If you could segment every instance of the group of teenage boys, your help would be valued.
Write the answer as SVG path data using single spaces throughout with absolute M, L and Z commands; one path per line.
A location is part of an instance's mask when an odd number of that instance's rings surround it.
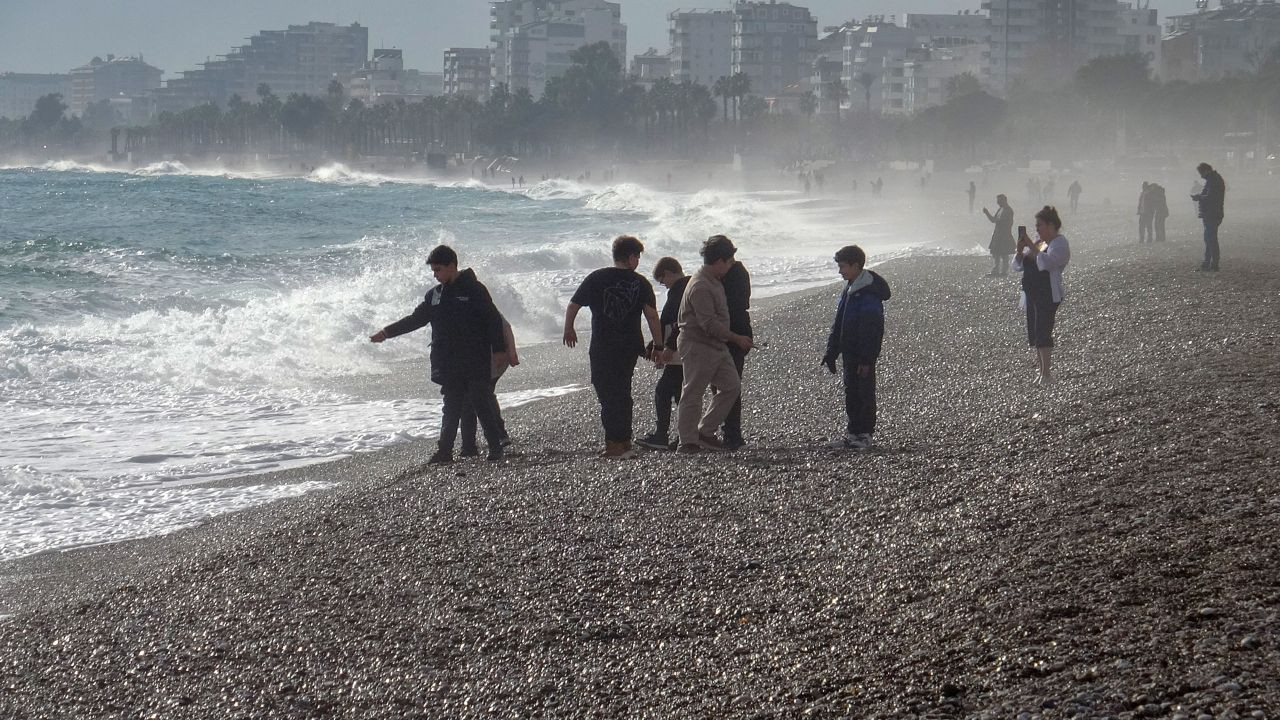
M 654 266 L 653 277 L 669 291 L 660 315 L 651 283 L 637 271 L 644 246 L 635 236 L 619 236 L 612 244 L 613 265 L 590 273 L 573 294 L 565 315 L 563 344 L 572 349 L 578 344 L 575 319 L 582 307 L 591 309 L 590 376 L 599 404 L 605 439 L 604 457 L 633 458 L 636 445 L 685 454 L 739 449 L 745 445 L 741 425 L 741 380 L 747 354 L 755 347 L 749 312 L 751 287 L 749 272 L 735 257 L 737 249 L 726 235 L 714 235 L 702 244 L 700 269 L 688 276 L 677 259 L 665 256 Z M 458 426 L 469 413 L 479 420 L 488 444 L 488 460 L 499 461 L 510 444 L 494 394 L 496 381 L 506 367 L 518 364 L 512 331 L 471 269 L 459 271 L 455 251 L 440 245 L 427 257 L 438 284 L 413 313 L 370 336 L 377 343 L 431 324 L 433 334 L 431 354 L 432 380 L 441 386 L 444 403 L 439 445 L 430 463 L 451 463 Z M 854 449 L 870 448 L 876 420 L 875 371 L 883 336 L 883 302 L 891 296 L 883 277 L 865 268 L 866 256 L 858 246 L 845 246 L 834 257 L 845 283 L 821 363 L 832 373 L 838 372 L 836 361 L 842 361 L 847 421 L 846 433 L 832 442 L 831 447 Z M 639 359 L 646 358 L 663 370 L 655 389 L 656 430 L 633 441 L 632 379 Z M 473 422 L 469 441 L 464 423 L 463 456 L 477 454 Z M 646 347 L 640 323 L 643 316 L 652 340 Z M 676 411 L 676 442 L 670 440 L 673 404 Z M 708 389 L 712 394 L 709 405 L 704 405 Z

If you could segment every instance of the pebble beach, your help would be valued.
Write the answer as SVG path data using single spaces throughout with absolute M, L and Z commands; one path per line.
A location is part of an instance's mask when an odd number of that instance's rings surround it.
M 224 516 L 172 535 L 30 557 L 0 567 L 0 718 L 623 717 L 680 718 L 1274 718 L 1280 715 L 1280 271 L 1274 228 L 1263 211 L 1224 223 L 1222 272 L 1196 273 L 1201 247 L 1193 217 L 1171 226 L 1169 243 L 1140 246 L 1127 237 L 1131 217 L 1117 210 L 1083 221 L 1064 216 L 1073 255 L 1056 333 L 1055 384 L 1036 388 L 1014 278 L 988 278 L 983 256 L 906 256 L 877 267 L 893 288 L 879 373 L 879 423 L 875 450 L 855 453 L 824 448 L 844 427 L 840 384 L 819 366 L 837 285 L 770 299 L 752 310 L 757 333 L 769 346 L 749 354 L 744 385 L 744 451 L 690 456 L 648 451 L 629 461 L 601 460 L 597 406 L 589 389 L 516 409 L 507 418 L 520 452 L 497 465 L 474 459 L 428 468 L 429 442 L 282 473 L 335 484 L 331 489 Z M 586 382 L 585 351 L 542 346 L 525 358 L 548 358 L 538 384 Z M 651 430 L 653 371 L 637 370 L 635 434 Z

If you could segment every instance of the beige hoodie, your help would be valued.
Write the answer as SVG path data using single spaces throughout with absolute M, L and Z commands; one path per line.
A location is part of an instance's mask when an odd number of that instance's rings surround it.
M 685 290 L 678 314 L 678 322 L 680 329 L 679 343 L 682 350 L 688 343 L 724 349 L 731 336 L 726 296 L 721 281 L 710 274 L 704 265 L 690 280 Z

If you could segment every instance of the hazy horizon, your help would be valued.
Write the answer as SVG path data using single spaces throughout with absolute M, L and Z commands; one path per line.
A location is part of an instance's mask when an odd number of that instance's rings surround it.
M 142 55 L 148 63 L 163 70 L 166 80 L 230 50 L 258 32 L 314 21 L 333 22 L 344 26 L 356 21 L 369 28 L 370 49 L 384 47 L 403 49 L 406 67 L 432 72 L 441 70 L 443 51 L 449 47 L 480 47 L 488 44 L 488 0 L 466 0 L 462 3 L 424 0 L 276 0 L 270 3 L 230 0 L 215 4 L 190 0 L 119 0 L 113 3 L 84 3 L 78 0 L 6 0 L 0 8 L 0 72 L 64 73 L 94 57 Z M 652 48 L 667 49 L 667 13 L 676 8 L 709 8 L 729 6 L 728 0 L 622 0 L 623 22 L 628 25 L 628 57 Z M 795 0 L 794 4 L 810 7 L 821 27 L 875 14 L 898 15 L 908 12 L 953 12 L 966 9 L 978 11 L 979 0 L 913 0 L 893 3 L 883 0 L 855 3 L 844 0 Z M 1161 14 L 1194 12 L 1194 0 L 1157 0 L 1151 3 Z

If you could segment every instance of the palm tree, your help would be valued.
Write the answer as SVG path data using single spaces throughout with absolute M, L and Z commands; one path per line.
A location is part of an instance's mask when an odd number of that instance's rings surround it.
M 722 118 L 724 122 L 728 122 L 728 101 L 731 94 L 731 81 L 729 77 L 721 76 L 715 80 L 712 89 L 714 96 L 721 98 L 723 111 Z
M 735 98 L 735 122 L 740 121 L 741 113 L 740 106 L 743 98 L 747 96 L 751 90 L 751 85 L 749 76 L 742 72 L 737 72 L 729 80 L 729 84 L 730 96 Z
M 799 102 L 800 110 L 810 122 L 818 107 L 818 99 L 814 92 L 810 90 L 805 92 L 801 97 Z
M 839 79 L 834 79 L 826 84 L 827 95 L 834 103 L 837 124 L 840 120 L 840 111 L 842 102 L 849 98 L 849 91 L 847 86 Z

